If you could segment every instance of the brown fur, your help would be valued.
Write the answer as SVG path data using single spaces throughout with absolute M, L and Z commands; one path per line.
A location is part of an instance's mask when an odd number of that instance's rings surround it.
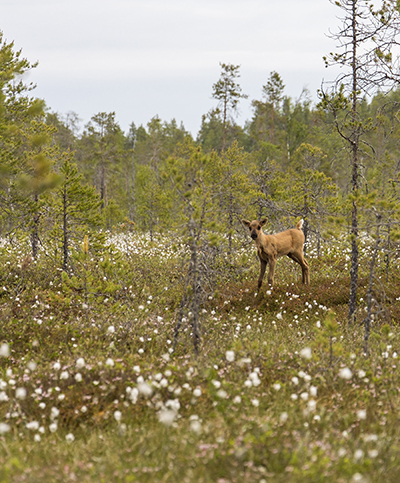
M 274 282 L 274 271 L 277 258 L 281 257 L 286 255 L 300 265 L 302 269 L 302 282 L 309 285 L 309 267 L 307 262 L 304 258 L 303 250 L 304 242 L 304 235 L 302 230 L 303 220 L 298 221 L 295 229 L 291 229 L 272 235 L 266 235 L 261 228 L 266 224 L 267 219 L 265 218 L 259 221 L 255 220 L 251 222 L 242 219 L 242 224 L 249 228 L 250 232 L 250 236 L 254 239 L 257 248 L 258 256 L 260 260 L 260 275 L 258 281 L 258 288 L 260 290 L 265 273 L 267 264 L 269 265 L 268 283 L 272 286 Z

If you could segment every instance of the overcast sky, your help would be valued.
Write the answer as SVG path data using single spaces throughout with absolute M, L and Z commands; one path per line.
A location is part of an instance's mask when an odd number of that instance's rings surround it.
M 156 114 L 164 121 L 175 119 L 196 136 L 201 123 L 201 117 L 217 104 L 211 97 L 212 86 L 220 77 L 220 62 L 240 65 L 240 85 L 249 98 L 241 101 L 238 123 L 242 125 L 252 116 L 251 99 L 261 99 L 261 90 L 272 71 L 278 71 L 286 87 L 285 94 L 297 99 L 305 86 L 314 100 L 323 79 L 334 80 L 334 72 L 324 67 L 322 57 L 335 49 L 334 41 L 327 37 L 329 30 L 337 30 L 340 11 L 327 0 L 70 0 L 0 0 L 1 10 L 0 27 L 7 41 L 14 41 L 16 50 L 22 49 L 23 56 L 32 62 L 39 61 L 39 66 L 29 74 L 28 80 L 37 84 L 35 95 L 44 99 L 50 109 L 63 115 L 70 111 L 76 112 L 81 119 L 81 127 L 96 113 L 115 111 L 117 120 L 125 132 L 131 123 L 146 125 Z

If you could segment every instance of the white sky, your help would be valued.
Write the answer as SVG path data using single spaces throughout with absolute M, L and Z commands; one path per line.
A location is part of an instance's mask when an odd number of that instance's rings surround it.
M 51 110 L 63 114 L 74 110 L 82 120 L 81 127 L 99 112 L 116 112 L 116 118 L 123 130 L 127 131 L 130 123 L 146 125 L 156 114 L 164 121 L 175 119 L 196 136 L 201 123 L 201 117 L 217 104 L 211 97 L 212 86 L 220 77 L 220 62 L 240 65 L 241 76 L 238 82 L 249 98 L 240 102 L 240 115 L 237 121 L 241 125 L 252 116 L 251 100 L 261 99 L 261 90 L 272 71 L 278 71 L 286 85 L 285 94 L 297 99 L 306 86 L 314 99 L 323 79 L 334 80 L 334 70 L 325 69 L 322 57 L 335 49 L 334 41 L 326 37 L 329 29 L 336 31 L 340 23 L 337 17 L 341 11 L 326 0 L 0 0 L 1 12 L 0 27 L 7 41 L 14 41 L 16 50 L 22 49 L 23 56 L 31 62 L 39 61 L 39 66 L 30 73 L 27 80 L 37 84 L 35 95 L 44 99 Z

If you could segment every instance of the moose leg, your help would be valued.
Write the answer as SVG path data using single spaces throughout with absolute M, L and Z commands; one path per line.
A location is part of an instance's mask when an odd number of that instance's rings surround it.
M 267 263 L 260 257 L 260 273 L 258 281 L 258 289 L 260 289 L 262 285 L 263 279 L 265 274 L 266 268 Z
M 276 260 L 270 256 L 268 264 L 269 265 L 268 282 L 270 286 L 273 286 L 274 280 L 274 273 Z
M 309 284 L 309 267 L 307 262 L 302 255 L 300 256 L 296 254 L 288 254 L 289 259 L 290 258 L 301 266 L 302 272 L 302 282 L 305 284 Z
M 309 274 L 309 266 L 306 260 L 303 257 L 303 265 L 300 266 L 302 266 L 303 276 L 303 283 L 309 285 L 310 281 Z

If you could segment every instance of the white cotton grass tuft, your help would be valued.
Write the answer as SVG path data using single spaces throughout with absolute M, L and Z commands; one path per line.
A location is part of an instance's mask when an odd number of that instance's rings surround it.
M 81 357 L 77 359 L 76 363 L 76 367 L 77 369 L 81 369 L 85 367 L 85 362 L 84 358 Z
M 37 365 L 35 361 L 30 361 L 29 363 L 28 361 L 27 367 L 31 372 L 35 371 L 37 367 Z
M 303 392 L 300 394 L 300 398 L 304 401 L 307 401 L 309 397 L 309 396 L 308 392 Z
M 1 423 L 0 424 L 0 434 L 4 434 L 10 431 L 11 428 L 9 424 L 3 422 Z
M 373 459 L 377 457 L 379 453 L 378 450 L 374 449 L 370 449 L 372 450 L 368 450 L 368 456 Z
M 352 378 L 352 372 L 349 368 L 345 367 L 345 368 L 340 369 L 339 373 L 339 377 L 343 379 L 348 380 Z
M 140 394 L 141 394 L 146 397 L 150 397 L 152 395 L 153 391 L 153 389 L 151 385 L 145 382 L 140 382 L 137 387 Z
M 310 412 L 312 412 L 316 410 L 316 406 L 317 404 L 315 400 L 309 400 L 308 403 L 308 408 Z
M 65 438 L 67 442 L 68 443 L 72 443 L 75 439 L 74 435 L 72 433 L 68 433 Z
M 178 412 L 180 408 L 180 403 L 178 399 L 170 399 L 166 401 L 165 406 L 167 408 L 172 410 L 176 412 Z
M 60 413 L 59 409 L 55 407 L 52 407 L 51 410 L 50 418 L 53 420 L 57 418 L 58 418 L 58 417 Z
M 360 420 L 365 420 L 367 418 L 367 414 L 366 410 L 362 409 L 361 409 L 357 411 L 357 419 Z
M 128 395 L 128 397 L 132 403 L 132 404 L 136 404 L 139 394 L 139 390 L 136 388 L 127 388 L 126 391 Z
M 305 359 L 311 359 L 312 355 L 312 351 L 311 348 L 307 347 L 304 347 L 300 352 L 300 356 Z
M 32 421 L 28 423 L 27 422 L 26 427 L 27 429 L 37 431 L 39 428 L 39 423 L 36 421 Z
M 166 426 L 171 426 L 177 417 L 178 416 L 178 412 L 180 408 L 180 403 L 178 399 L 169 399 L 158 413 L 158 421 Z
M 0 346 L 0 357 L 9 357 L 10 353 L 10 349 L 8 344 L 6 343 L 2 343 Z
M 287 412 L 283 412 L 282 414 L 281 412 L 280 418 L 280 422 L 283 423 L 287 421 L 289 416 L 288 417 L 288 413 Z
M 175 419 L 177 414 L 175 410 L 169 409 L 162 409 L 158 414 L 158 421 L 166 426 L 171 426 Z
M 202 425 L 197 415 L 193 415 L 191 416 L 190 417 L 190 424 L 189 422 L 190 430 L 193 431 L 195 433 L 200 434 L 202 430 Z
M 261 380 L 259 378 L 258 372 L 254 371 L 249 374 L 249 378 L 253 386 L 257 387 L 258 386 L 261 384 Z
M 227 399 L 228 397 L 228 396 L 227 392 L 223 389 L 219 389 L 217 392 L 217 396 L 221 399 Z
M 15 393 L 15 397 L 18 399 L 22 400 L 26 398 L 27 392 L 25 388 L 21 387 L 20 387 L 16 389 Z
M 198 398 L 199 397 L 201 396 L 202 392 L 200 388 L 195 388 L 193 391 L 193 395 Z
M 226 351 L 226 360 L 229 362 L 233 362 L 235 359 L 235 354 L 233 350 L 230 350 Z
M 357 449 L 354 454 L 354 459 L 357 461 L 363 458 L 364 454 L 363 450 L 361 449 Z

